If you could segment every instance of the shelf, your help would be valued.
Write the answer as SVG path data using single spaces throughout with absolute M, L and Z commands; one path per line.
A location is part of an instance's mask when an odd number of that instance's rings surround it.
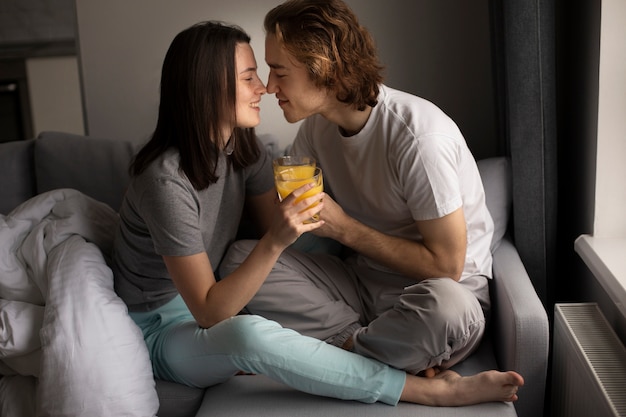
M 621 313 L 626 317 L 626 238 L 600 237 L 595 237 L 588 235 L 580 235 L 575 242 L 575 250 L 583 260 L 613 301 Z
M 32 58 L 64 56 L 75 56 L 77 51 L 76 42 L 72 39 L 66 40 L 55 40 L 42 42 L 20 43 L 6 43 L 0 42 L 0 61 L 22 60 Z

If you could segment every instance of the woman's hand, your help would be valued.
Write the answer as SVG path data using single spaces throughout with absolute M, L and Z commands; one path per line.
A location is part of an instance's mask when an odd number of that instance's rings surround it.
M 278 244 L 285 248 L 295 242 L 300 235 L 317 229 L 324 225 L 324 221 L 321 220 L 316 222 L 304 223 L 324 208 L 323 198 L 326 196 L 323 192 L 296 202 L 297 198 L 315 186 L 312 184 L 307 184 L 291 192 L 281 203 L 276 200 L 277 206 L 272 223 L 267 233 Z

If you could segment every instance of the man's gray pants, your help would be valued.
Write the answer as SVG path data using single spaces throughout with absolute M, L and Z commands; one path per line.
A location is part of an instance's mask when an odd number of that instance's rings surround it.
M 457 282 L 449 278 L 435 278 L 418 282 L 400 275 L 373 269 L 360 261 L 356 255 L 343 260 L 332 255 L 303 253 L 294 249 L 287 249 L 281 256 L 259 291 L 247 306 L 247 311 L 278 322 L 283 326 L 339 346 L 352 336 L 355 352 L 414 374 L 432 367 L 448 368 L 464 359 L 477 348 L 484 333 L 489 306 L 488 278 L 481 276 L 473 276 Z M 219 276 L 225 277 L 242 263 L 257 242 L 247 240 L 233 243 L 222 263 Z

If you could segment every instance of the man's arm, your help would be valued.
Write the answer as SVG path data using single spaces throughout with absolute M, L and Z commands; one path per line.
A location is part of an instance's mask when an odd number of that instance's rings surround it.
M 332 238 L 360 253 L 404 275 L 420 280 L 429 278 L 449 277 L 459 281 L 464 267 L 466 252 L 467 238 L 464 214 L 461 208 L 441 218 L 424 221 L 416 221 L 415 226 L 423 238 L 422 243 L 387 235 L 369 227 L 349 216 L 329 196 L 324 195 L 325 208 L 320 215 L 325 222 L 324 226 L 316 231 L 315 234 Z

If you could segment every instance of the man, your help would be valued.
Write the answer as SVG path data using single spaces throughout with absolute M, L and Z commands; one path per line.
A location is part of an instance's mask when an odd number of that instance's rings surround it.
M 266 61 L 270 68 L 267 92 L 275 94 L 287 122 L 303 121 L 290 152 L 314 157 L 323 170 L 326 195 L 320 217 L 324 224 L 313 233 L 338 241 L 350 252 L 342 257 L 308 254 L 289 249 L 283 254 L 259 292 L 248 305 L 248 311 L 277 321 L 283 325 L 414 374 L 433 376 L 466 358 L 477 348 L 484 333 L 489 306 L 488 282 L 492 264 L 490 249 L 493 227 L 477 166 L 457 125 L 431 102 L 382 85 L 381 69 L 373 39 L 342 0 L 290 0 L 270 11 L 265 18 L 266 42 Z M 240 241 L 232 247 L 224 263 L 225 272 L 243 260 L 251 245 Z M 513 372 L 508 383 L 520 386 L 523 378 Z

